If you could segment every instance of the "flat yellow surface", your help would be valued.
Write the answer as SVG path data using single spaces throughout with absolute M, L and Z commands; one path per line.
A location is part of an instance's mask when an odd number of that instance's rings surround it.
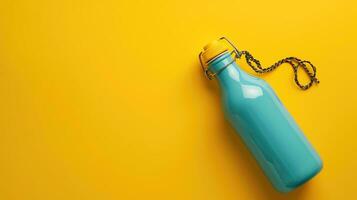
M 90 0 L 84 1 L 62 0 L 58 1 L 44 0 L 3 0 L 0 4 L 0 200 L 49 200 L 96 199 L 100 200 L 121 199 L 215 199 L 219 200 L 240 199 L 266 200 L 287 199 L 355 199 L 357 160 L 357 146 L 356 121 L 357 105 L 356 88 L 357 3 L 346 0 L 317 1 L 303 0 L 292 2 L 284 0 L 262 1 L 174 1 L 156 0 L 152 1 Z M 273 87 L 324 160 L 324 169 L 317 177 L 293 192 L 283 195 L 278 193 L 272 188 L 248 151 L 223 117 L 217 84 L 204 78 L 197 57 L 200 50 L 205 44 L 223 35 L 228 36 L 241 49 L 249 50 L 266 66 L 285 56 L 296 56 L 310 60 L 317 66 L 321 84 L 303 92 L 294 85 L 292 69 L 288 66 L 283 66 L 274 72 L 263 76 Z M 247 72 L 253 72 L 243 61 L 238 61 Z

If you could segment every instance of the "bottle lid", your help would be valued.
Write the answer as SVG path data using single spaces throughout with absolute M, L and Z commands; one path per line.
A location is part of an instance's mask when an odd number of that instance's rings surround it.
M 203 62 L 206 63 L 207 63 L 220 54 L 226 51 L 228 51 L 228 47 L 220 40 L 215 40 L 204 46 L 202 54 Z

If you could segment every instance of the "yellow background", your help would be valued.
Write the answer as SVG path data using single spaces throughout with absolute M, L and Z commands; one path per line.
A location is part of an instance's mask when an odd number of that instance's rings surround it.
M 357 15 L 355 2 L 346 0 L 317 1 L 305 0 L 291 2 L 284 0 L 259 1 L 187 1 L 144 0 L 128 1 L 89 0 L 85 1 L 63 0 L 59 1 L 43 0 L 2 0 L 0 4 L 0 200 L 127 199 L 341 199 L 355 199 L 357 162 L 356 105 L 356 35 Z M 296 56 L 310 60 L 316 65 L 321 84 L 303 92 L 294 85 L 292 69 L 288 66 L 283 66 L 274 72 L 263 76 L 273 87 L 324 160 L 324 169 L 317 177 L 292 193 L 282 195 L 274 191 L 245 147 L 224 119 L 219 98 L 219 89 L 215 83 L 204 78 L 197 59 L 198 53 L 205 44 L 223 35 L 228 36 L 241 49 L 250 50 L 265 66 L 285 56 Z M 246 71 L 252 72 L 243 61 L 238 61 Z

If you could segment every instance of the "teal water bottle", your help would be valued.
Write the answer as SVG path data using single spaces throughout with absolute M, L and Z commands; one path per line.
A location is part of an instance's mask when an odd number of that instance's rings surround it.
M 243 51 L 239 52 L 230 41 L 225 38 L 221 38 L 220 40 L 216 40 L 205 46 L 200 55 L 201 64 L 206 74 L 209 79 L 217 79 L 221 89 L 223 105 L 225 116 L 249 149 L 270 181 L 277 190 L 281 192 L 288 192 L 309 180 L 319 172 L 322 168 L 322 162 L 317 153 L 308 141 L 292 117 L 278 98 L 270 86 L 263 80 L 249 75 L 240 68 L 235 61 L 236 57 L 240 58 L 244 53 L 248 63 L 256 72 L 260 72 L 270 71 L 279 65 L 284 62 L 291 64 L 294 68 L 294 73 L 299 65 L 308 70 L 306 66 L 311 63 L 292 57 L 284 59 L 270 68 L 264 69 L 260 67 L 260 63 L 247 52 Z M 298 82 L 295 76 L 295 80 L 302 89 L 307 89 L 312 83 L 317 82 L 315 75 L 316 71 L 313 66 L 313 72 L 307 71 L 311 79 L 310 84 L 302 85 Z M 233 47 L 233 51 L 229 52 L 229 44 Z M 235 54 L 235 58 L 231 56 Z

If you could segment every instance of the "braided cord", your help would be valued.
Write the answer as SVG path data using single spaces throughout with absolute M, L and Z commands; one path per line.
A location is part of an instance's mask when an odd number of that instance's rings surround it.
M 286 63 L 292 66 L 294 73 L 294 80 L 298 87 L 303 90 L 307 90 L 309 88 L 313 85 L 313 83 L 317 84 L 320 82 L 319 81 L 316 77 L 316 68 L 310 61 L 302 60 L 298 58 L 294 57 L 288 57 L 280 60 L 275 63 L 269 67 L 263 68 L 260 63 L 260 61 L 256 59 L 247 51 L 236 51 L 236 57 L 240 59 L 243 54 L 245 58 L 248 65 L 257 73 L 261 74 L 273 71 L 274 70 L 283 64 Z M 298 68 L 300 67 L 304 68 L 303 69 L 307 74 L 310 80 L 309 83 L 305 84 L 305 85 L 300 83 L 298 77 Z M 308 68 L 311 67 L 312 71 Z

